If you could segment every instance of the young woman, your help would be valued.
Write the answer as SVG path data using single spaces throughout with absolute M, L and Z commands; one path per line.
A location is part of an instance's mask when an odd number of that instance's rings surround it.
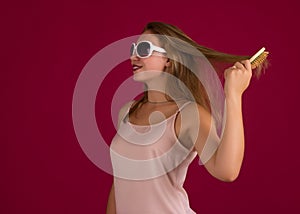
M 244 137 L 242 111 L 242 94 L 248 86 L 252 75 L 251 65 L 247 56 L 238 56 L 222 53 L 199 45 L 175 26 L 159 22 L 152 22 L 147 24 L 136 44 L 131 47 L 131 62 L 133 70 L 134 80 L 145 83 L 145 91 L 143 96 L 138 100 L 129 103 L 120 110 L 118 132 L 112 142 L 111 147 L 111 155 L 114 174 L 114 180 L 109 197 L 107 209 L 108 214 L 135 214 L 157 213 L 190 214 L 195 212 L 190 208 L 188 198 L 183 186 L 188 166 L 198 154 L 200 161 L 211 175 L 222 181 L 234 181 L 239 174 L 244 154 Z M 233 63 L 235 64 L 224 71 L 225 82 L 221 92 L 214 75 L 218 63 Z M 220 96 L 216 95 L 216 89 Z

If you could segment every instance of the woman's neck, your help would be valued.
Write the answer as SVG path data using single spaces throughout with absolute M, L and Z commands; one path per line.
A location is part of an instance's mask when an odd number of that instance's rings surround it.
M 162 76 L 159 78 L 157 78 L 147 82 L 146 85 L 146 87 L 148 98 L 149 101 L 154 103 L 157 102 L 162 102 L 167 101 L 166 94 L 166 79 Z
M 151 89 L 147 91 L 148 99 L 149 102 L 152 103 L 157 103 L 164 102 L 168 101 L 166 97 L 166 94 L 162 91 Z

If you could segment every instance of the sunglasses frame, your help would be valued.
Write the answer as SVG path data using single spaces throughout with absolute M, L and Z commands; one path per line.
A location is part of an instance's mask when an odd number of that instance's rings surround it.
M 156 51 L 160 53 L 167 53 L 166 50 L 153 44 L 152 42 L 144 40 L 145 41 L 141 41 L 137 43 L 132 43 L 133 47 L 133 50 L 131 55 L 132 57 L 135 53 L 139 58 L 147 58 L 151 56 L 154 50 L 155 51 Z M 148 43 L 150 46 L 150 50 L 148 55 L 146 56 L 142 56 L 137 52 L 137 48 L 139 44 L 141 44 L 142 43 Z

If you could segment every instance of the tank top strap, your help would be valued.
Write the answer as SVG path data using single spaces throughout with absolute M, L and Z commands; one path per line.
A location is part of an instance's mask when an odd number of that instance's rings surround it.
M 178 109 L 175 113 L 174 115 L 173 113 L 172 119 L 173 117 L 172 121 L 174 127 L 174 124 L 176 120 L 176 119 L 178 116 L 178 115 L 180 112 L 181 111 L 189 104 L 193 101 L 188 101 L 186 102 L 179 107 Z
M 121 119 L 121 121 L 125 122 L 128 116 L 133 103 L 136 102 L 134 100 L 129 102 L 125 105 L 127 105 L 125 110 L 124 111 L 123 115 Z
M 189 102 L 186 102 L 180 106 L 176 113 L 176 115 L 186 106 L 191 103 L 191 101 L 187 101 Z

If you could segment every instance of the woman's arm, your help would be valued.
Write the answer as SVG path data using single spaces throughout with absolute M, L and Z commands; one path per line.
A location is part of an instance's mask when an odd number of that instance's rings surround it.
M 108 199 L 106 214 L 116 214 L 116 210 L 115 197 L 114 189 L 114 185 L 112 185 L 110 193 Z
M 236 179 L 240 171 L 244 154 L 244 133 L 242 111 L 242 94 L 248 86 L 252 75 L 251 65 L 248 59 L 241 63 L 237 63 L 232 67 L 225 70 L 225 85 L 224 87 L 226 99 L 225 110 L 225 125 L 222 137 L 219 145 L 216 151 L 210 159 L 204 164 L 207 170 L 215 177 L 224 181 L 232 181 Z M 195 148 L 200 156 L 210 129 L 210 114 L 201 108 L 199 110 L 201 125 L 199 132 L 199 137 L 196 142 Z

